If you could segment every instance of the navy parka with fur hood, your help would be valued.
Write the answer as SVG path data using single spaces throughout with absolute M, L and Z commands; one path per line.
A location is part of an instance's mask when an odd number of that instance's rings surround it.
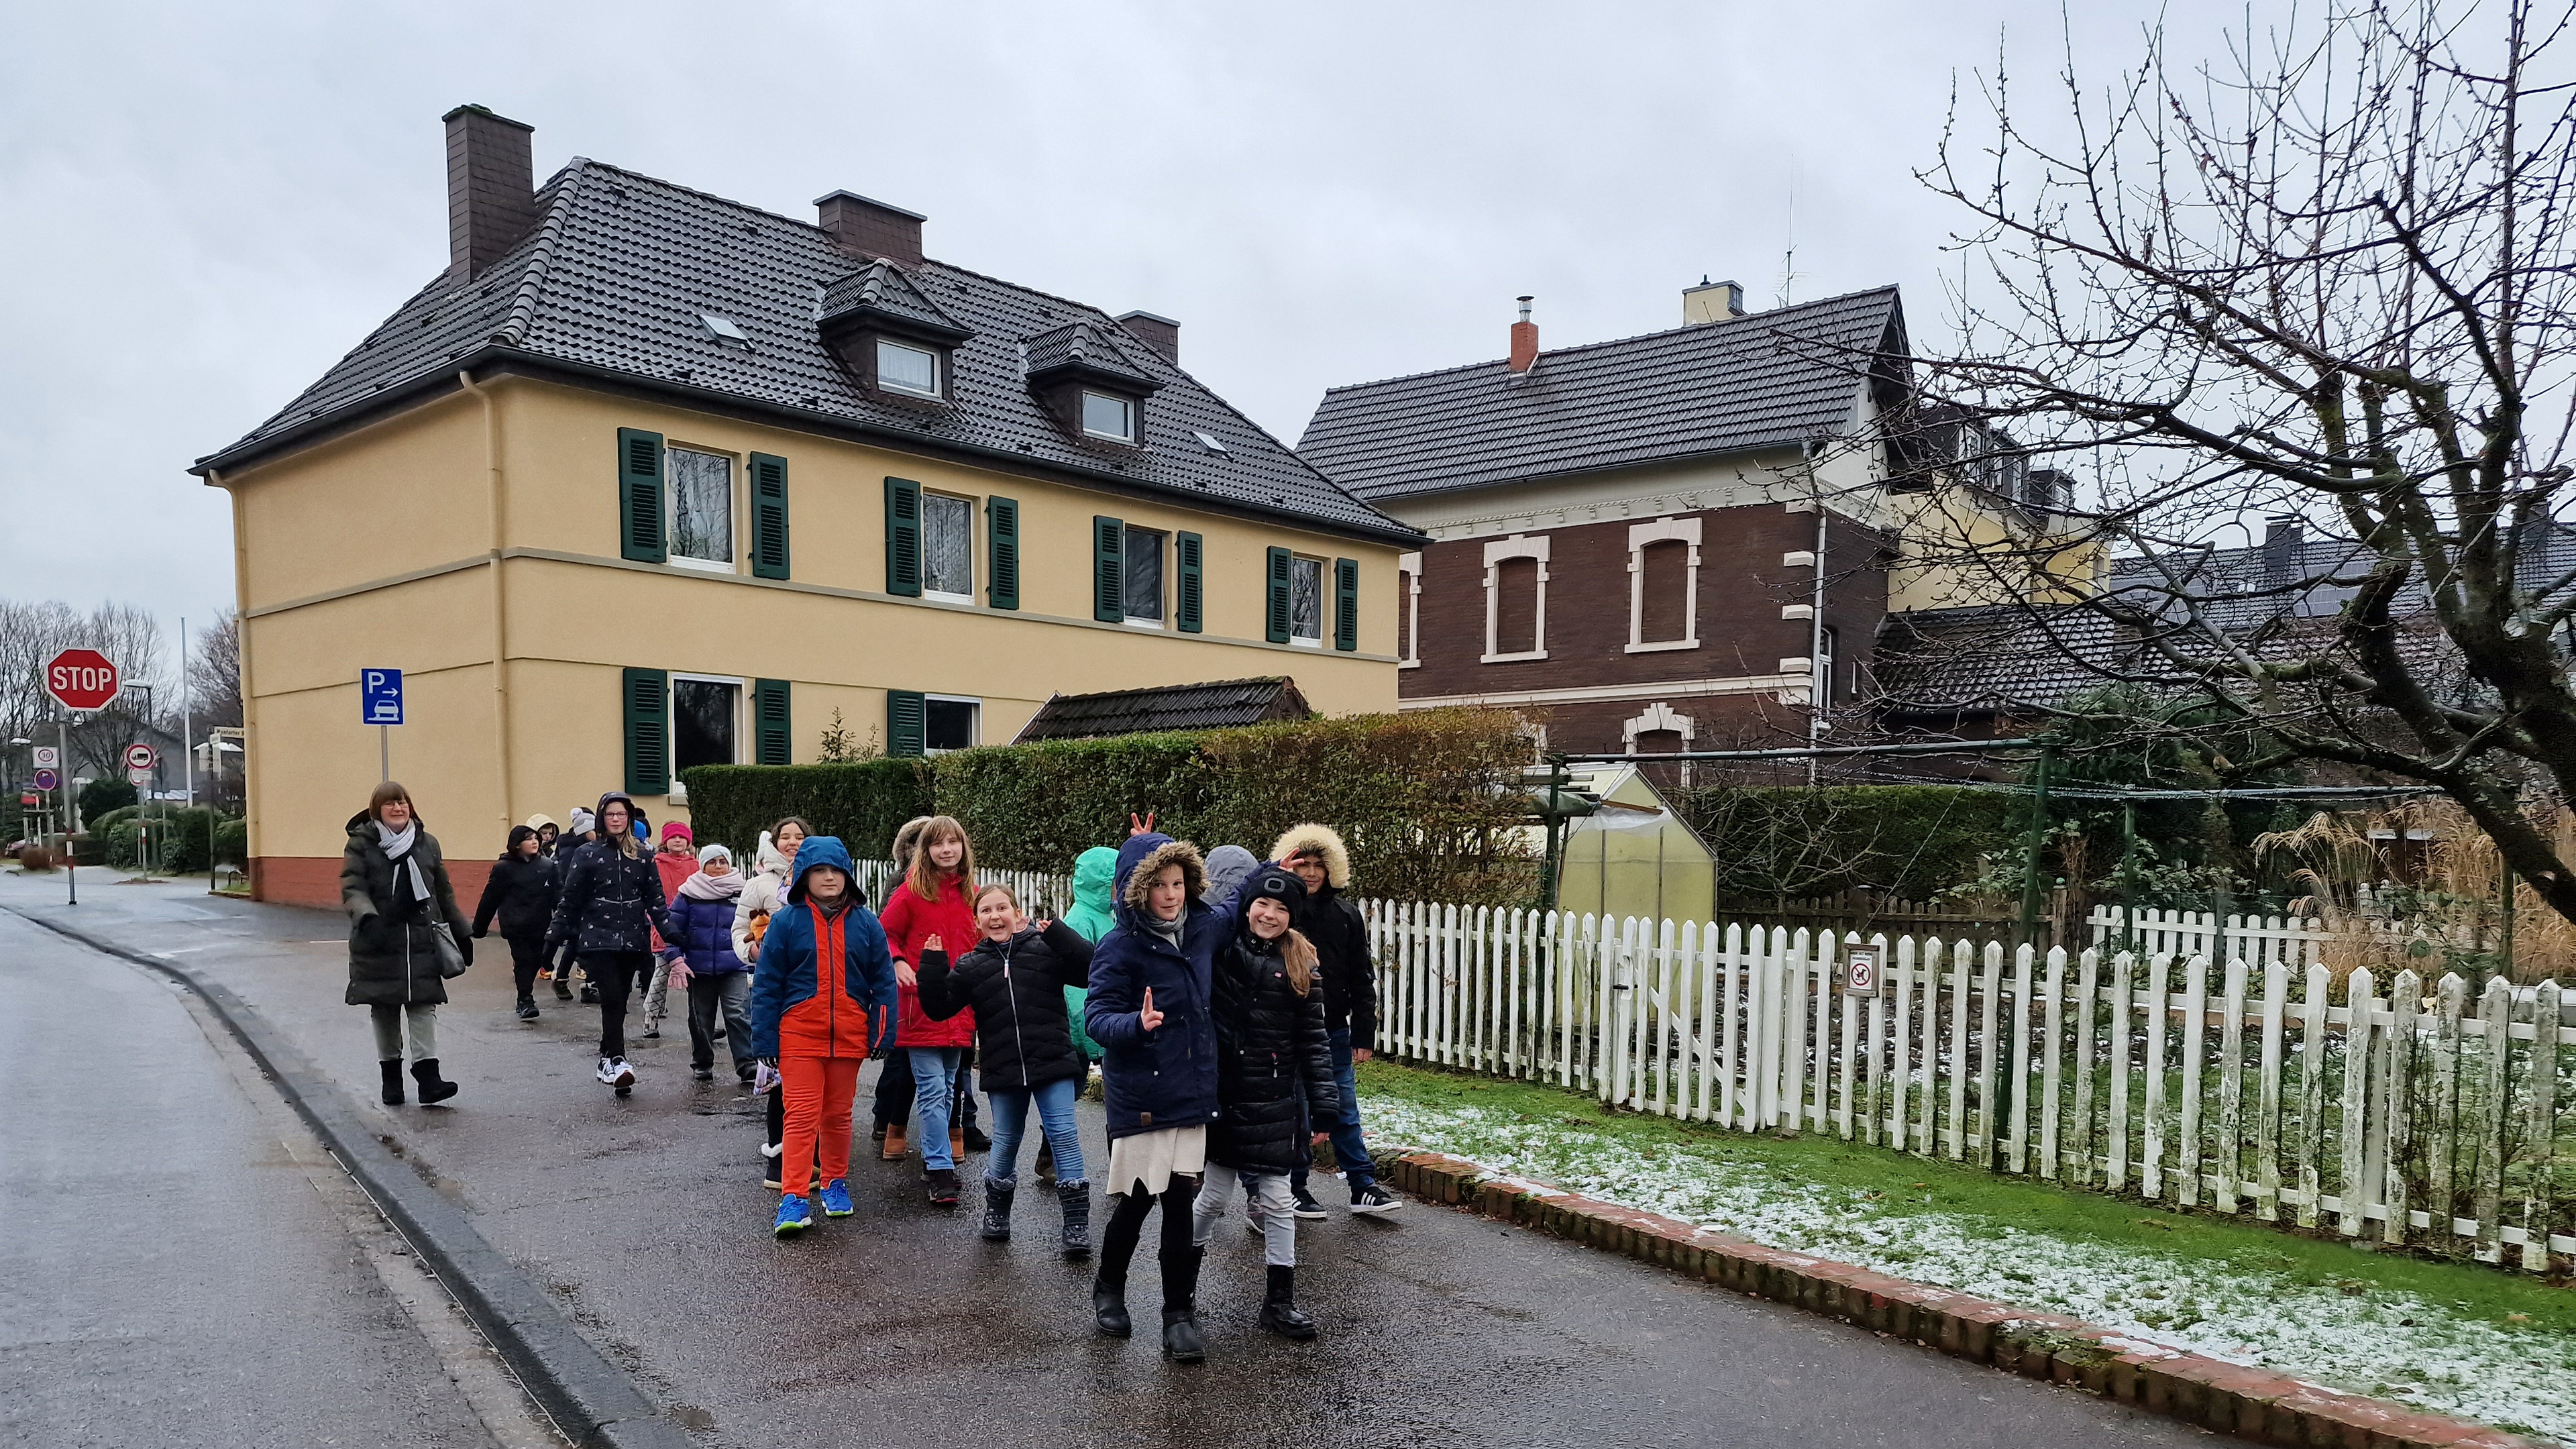
M 1211 1004 L 1213 956 L 1229 935 L 1230 925 L 1200 899 L 1205 887 L 1203 864 L 1195 847 L 1156 832 L 1130 838 L 1119 850 L 1114 928 L 1095 945 L 1085 1011 L 1087 1032 L 1102 1047 L 1108 1135 L 1112 1140 L 1145 1132 L 1213 1123 L 1218 1115 L 1217 1056 Z M 1184 868 L 1185 908 L 1178 945 L 1150 927 L 1145 906 L 1145 883 L 1173 863 Z M 1148 988 L 1164 1021 L 1150 1033 L 1141 1025 L 1140 1006 Z

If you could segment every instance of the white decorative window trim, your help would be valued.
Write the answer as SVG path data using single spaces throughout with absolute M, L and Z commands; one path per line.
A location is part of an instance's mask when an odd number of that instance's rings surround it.
M 1421 662 L 1419 650 L 1421 581 L 1424 554 L 1418 551 L 1401 554 L 1398 561 L 1403 611 L 1403 634 L 1400 644 L 1399 668 L 1418 668 Z
M 1628 531 L 1629 570 L 1631 585 L 1630 635 L 1626 653 L 1657 652 L 1697 648 L 1697 579 L 1701 563 L 1702 519 L 1694 516 L 1685 518 L 1664 517 L 1631 526 Z M 1685 634 L 1681 639 L 1648 641 L 1643 638 L 1643 571 L 1644 549 L 1659 542 L 1678 542 L 1687 545 L 1685 584 Z
M 1676 732 L 1687 749 L 1695 735 L 1695 723 L 1689 716 L 1678 714 L 1664 701 L 1655 701 L 1638 715 L 1624 722 L 1622 726 L 1625 754 L 1637 755 L 1636 741 L 1641 734 L 1662 731 Z
M 1549 535 L 1514 535 L 1487 543 L 1484 548 L 1486 611 L 1485 646 L 1480 663 L 1516 662 L 1546 659 L 1546 608 L 1549 573 Z M 1507 653 L 1498 652 L 1498 587 L 1500 563 L 1521 558 L 1536 560 L 1536 592 L 1532 649 Z

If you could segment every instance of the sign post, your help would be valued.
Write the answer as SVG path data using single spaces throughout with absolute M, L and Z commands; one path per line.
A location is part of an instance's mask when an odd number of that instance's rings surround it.
M 86 648 L 64 649 L 47 662 L 43 676 L 47 692 L 66 711 L 60 732 L 62 757 L 69 758 L 68 727 L 72 713 L 90 713 L 104 708 L 122 693 L 123 683 L 118 666 L 99 651 Z M 66 834 L 69 904 L 77 906 L 77 855 Z M 79 826 L 75 801 L 68 817 L 74 833 Z
M 402 671 L 394 669 L 367 668 L 362 670 L 360 678 L 362 723 L 378 725 L 380 736 L 380 781 L 390 781 L 389 745 L 390 727 L 405 723 Z

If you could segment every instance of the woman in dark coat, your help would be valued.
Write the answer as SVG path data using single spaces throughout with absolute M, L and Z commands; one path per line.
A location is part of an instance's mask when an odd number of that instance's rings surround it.
M 624 1057 L 624 1019 L 630 994 L 652 962 L 653 931 L 670 932 L 661 875 L 639 837 L 634 802 L 621 791 L 602 795 L 597 810 L 598 838 L 580 849 L 567 870 L 547 934 L 543 956 L 553 960 L 566 945 L 577 954 L 586 977 L 600 990 L 602 1028 L 597 1079 L 623 1096 L 630 1093 L 636 1076 Z
M 534 983 L 543 962 L 543 945 L 561 883 L 558 863 L 544 854 L 542 830 L 525 824 L 511 829 L 506 848 L 489 875 L 473 919 L 473 937 L 483 939 L 496 919 L 511 950 L 519 1020 L 535 1020 L 540 1014 L 531 995 Z
M 1227 1210 L 1237 1180 L 1265 1240 L 1268 1289 L 1259 1322 L 1293 1339 L 1315 1337 L 1315 1323 L 1294 1306 L 1296 1229 L 1289 1175 L 1311 1148 L 1299 1097 L 1301 1087 L 1319 1118 L 1339 1110 L 1316 950 L 1291 924 L 1307 906 L 1304 885 L 1295 873 L 1275 865 L 1253 871 L 1228 906 L 1232 934 L 1213 959 L 1212 1012 L 1217 1044 L 1219 1115 L 1209 1134 L 1206 1180 L 1195 1204 L 1195 1240 L 1202 1248 Z
M 459 1089 L 440 1075 L 435 1033 L 436 1007 L 446 1001 L 441 952 L 432 932 L 446 930 L 463 961 L 471 963 L 471 924 L 458 905 L 437 841 L 422 827 L 404 786 L 387 780 L 375 788 L 368 807 L 349 821 L 341 880 L 344 907 L 351 918 L 349 980 L 345 1002 L 370 1007 L 382 1074 L 382 1101 L 391 1106 L 404 1102 L 402 1078 L 406 1028 L 421 1102 L 426 1105 L 446 1100 Z
M 1033 1102 L 1060 1169 L 1057 1191 L 1063 1216 L 1061 1251 L 1069 1260 L 1090 1256 L 1088 1188 L 1074 1108 L 1089 1062 L 1075 1042 L 1066 992 L 1087 987 L 1092 953 L 1091 943 L 1060 921 L 1034 927 L 1026 918 L 1011 887 L 987 883 L 971 902 L 979 939 L 950 969 L 947 942 L 926 943 L 918 967 L 917 995 L 921 1010 L 935 1022 L 972 1009 L 982 1081 L 995 1124 L 983 1188 L 985 1215 L 982 1236 L 991 1242 L 1008 1240 L 1019 1148 Z

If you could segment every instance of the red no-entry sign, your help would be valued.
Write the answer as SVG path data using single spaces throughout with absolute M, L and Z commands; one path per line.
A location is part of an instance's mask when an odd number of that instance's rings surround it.
M 44 674 L 45 690 L 68 711 L 89 712 L 102 709 L 121 694 L 122 681 L 116 664 L 94 649 L 76 648 L 61 651 L 48 662 Z

